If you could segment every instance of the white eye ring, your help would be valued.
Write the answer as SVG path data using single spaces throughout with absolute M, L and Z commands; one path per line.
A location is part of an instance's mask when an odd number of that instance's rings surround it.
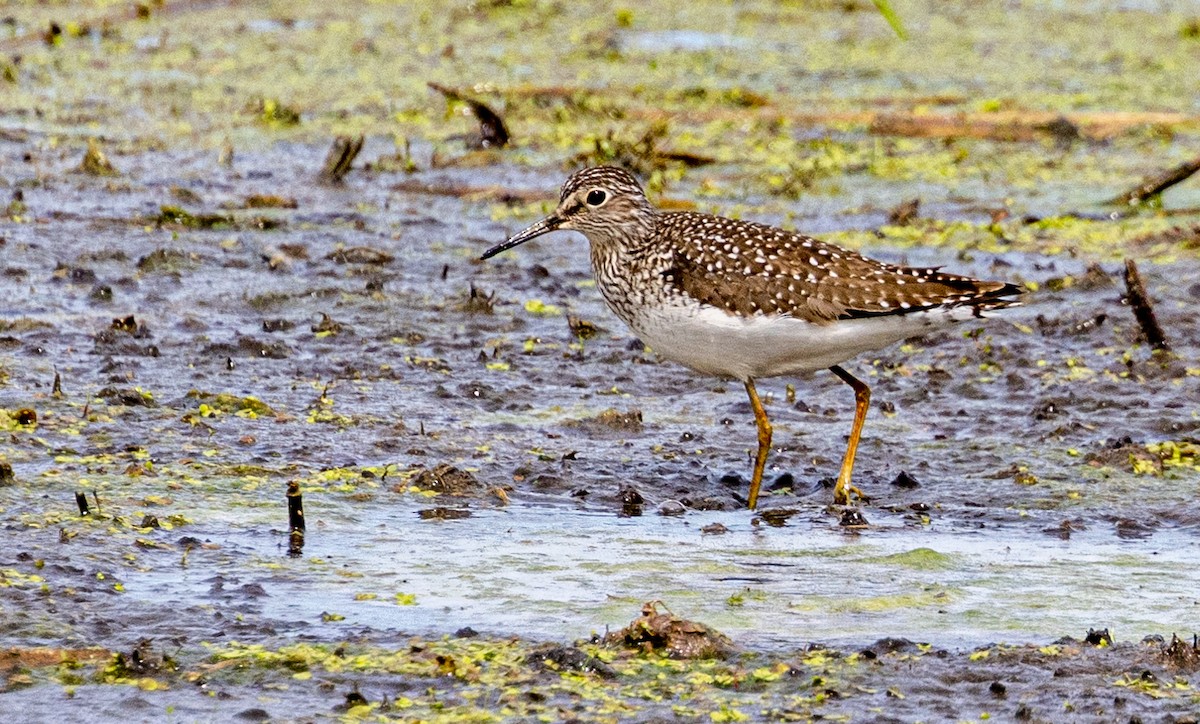
M 589 206 L 596 207 L 602 206 L 608 201 L 609 197 L 608 193 L 602 189 L 597 188 L 589 191 L 586 197 L 586 202 Z

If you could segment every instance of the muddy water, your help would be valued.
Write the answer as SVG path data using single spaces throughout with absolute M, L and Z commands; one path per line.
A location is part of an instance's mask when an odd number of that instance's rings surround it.
M 558 715 L 554 707 L 597 699 L 573 680 L 517 666 L 540 641 L 562 644 L 626 625 L 650 599 L 728 634 L 743 653 L 704 688 L 712 669 L 663 669 L 671 691 L 654 689 L 641 659 L 619 660 L 621 690 L 599 688 L 628 707 L 624 715 L 800 718 L 884 709 L 904 720 L 1085 712 L 1099 720 L 1192 712 L 1196 668 L 1142 638 L 1197 631 L 1200 392 L 1196 183 L 1172 189 L 1158 206 L 1115 220 L 1099 200 L 1196 152 L 1194 126 L 1134 127 L 1106 140 L 929 140 L 871 135 L 864 124 L 799 126 L 763 121 L 753 99 L 712 106 L 729 88 L 679 90 L 682 78 L 720 76 L 723 53 L 773 78 L 779 61 L 746 52 L 741 32 L 713 35 L 640 27 L 613 30 L 564 67 L 596 69 L 597 57 L 658 58 L 648 77 L 676 119 L 663 144 L 715 154 L 723 163 L 656 175 L 654 199 L 797 227 L 885 259 L 1026 283 L 1026 307 L 865 356 L 849 365 L 875 392 L 856 471 L 867 527 L 849 528 L 828 504 L 852 409 L 850 391 L 827 375 L 760 383 L 776 433 L 760 512 L 743 510 L 755 428 L 742 388 L 659 361 L 605 310 L 588 272 L 586 241 L 565 232 L 481 264 L 477 254 L 546 211 L 571 159 L 602 127 L 627 140 L 652 111 L 638 92 L 595 92 L 603 111 L 516 93 L 506 103 L 526 134 L 511 151 L 478 155 L 450 137 L 471 125 L 400 80 L 392 107 L 349 80 L 335 96 L 359 101 L 368 137 L 360 162 L 341 186 L 315 180 L 331 133 L 345 130 L 313 76 L 357 78 L 322 55 L 297 65 L 314 37 L 363 44 L 356 70 L 367 74 L 396 41 L 372 6 L 351 29 L 301 4 L 288 22 L 245 8 L 214 18 L 199 10 L 126 30 L 134 51 L 92 40 L 90 51 L 56 57 L 35 46 L 3 120 L 0 178 L 9 205 L 0 226 L 0 452 L 14 474 L 0 484 L 0 627 L 2 706 L 56 719 L 85 699 L 104 718 L 286 718 L 293 712 L 344 713 L 345 695 L 361 686 L 371 705 L 407 697 L 409 718 L 495 713 L 514 718 Z M 273 68 L 309 69 L 252 89 L 255 71 L 228 81 L 237 108 L 207 97 L 171 38 L 211 39 L 224 31 L 228 58 L 274 57 Z M 942 90 L 932 77 L 911 88 L 852 52 L 831 107 L 867 109 L 900 86 L 911 96 Z M 1097 109 L 1166 110 L 1141 97 L 1178 98 L 1177 75 L 1138 68 L 1146 87 L 1120 83 L 1113 68 L 1089 81 Z M 1122 257 L 1137 257 L 1174 355 L 1151 354 L 1123 300 Z M 433 55 L 480 69 L 480 38 L 529 19 L 503 11 L 459 17 Z M 148 57 L 161 66 L 136 78 L 175 111 L 98 99 L 88 89 Z M 265 123 L 243 105 L 263 89 L 313 101 L 299 129 Z M 448 676 L 444 660 L 412 674 L 421 653 L 509 662 L 514 677 Z M 1061 112 L 1077 110 L 1034 77 L 1015 74 L 988 87 Z M 100 124 L 115 177 L 80 174 L 86 123 Z M 309 527 L 302 552 L 289 556 L 284 489 L 299 482 Z M 109 669 L 146 639 L 176 667 Z M 365 658 L 349 671 L 292 646 L 349 647 Z M 821 13 L 822 22 L 882 44 L 858 14 Z M 920 195 L 923 218 L 906 227 L 888 225 L 889 208 Z M 944 47 L 928 61 L 956 87 L 971 89 Z M 410 135 L 415 175 L 398 171 L 396 125 Z M 72 651 L 79 668 L 34 661 L 34 647 Z M 798 63 L 819 75 L 823 46 L 845 46 L 822 34 Z M 793 674 L 743 685 L 739 675 L 782 665 Z M 1098 649 L 1077 640 L 1106 627 L 1116 644 Z M 913 9 L 912 26 L 936 28 L 944 19 Z M 774 27 L 773 5 L 739 21 Z M 583 719 L 621 719 L 600 705 L 575 712 Z M 224 666 L 244 645 L 263 648 L 236 668 Z M 1187 66 L 1187 46 L 1164 45 L 1163 56 Z M 1118 33 L 1107 63 L 1137 44 Z M 581 341 L 568 316 L 601 328 Z M 814 642 L 836 649 L 827 660 L 807 650 Z M 235 150 L 230 164 L 217 161 L 224 138 Z M 88 495 L 89 515 L 79 516 L 75 493 Z M 745 113 L 741 125 L 710 120 Z
M 1194 439 L 1196 418 L 1194 287 L 1170 281 L 1193 273 L 1190 259 L 1144 267 L 1179 359 L 1162 363 L 1139 346 L 1110 261 L 1088 276 L 1085 262 L 1020 253 L 974 253 L 951 264 L 962 271 L 1039 282 L 1026 307 L 987 323 L 939 333 L 855 363 L 876 391 L 858 470 L 868 528 L 847 529 L 827 504 L 850 413 L 848 391 L 825 376 L 795 381 L 796 400 L 788 403 L 784 381 L 764 382 L 777 432 L 762 516 L 742 509 L 754 424 L 738 385 L 698 378 L 641 350 L 602 307 L 588 279 L 585 241 L 566 234 L 547 238 L 484 266 L 473 257 L 522 222 L 495 222 L 481 204 L 388 191 L 387 176 L 364 176 L 332 189 L 292 180 L 311 171 L 287 160 L 321 150 L 288 145 L 267 156 L 246 156 L 231 170 L 171 156 L 142 161 L 147 168 L 185 168 L 174 177 L 141 181 L 112 201 L 103 183 L 67 174 L 61 187 L 32 190 L 24 199 L 46 222 L 5 229 L 5 409 L 35 408 L 38 426 L 12 429 L 6 451 L 18 483 L 3 489 L 9 645 L 97 645 L 125 652 L 146 636 L 192 652 L 199 642 L 362 639 L 385 643 L 394 631 L 435 637 L 468 627 L 489 636 L 561 641 L 619 627 L 648 599 L 724 631 L 747 650 L 783 655 L 805 641 L 852 649 L 888 635 L 965 651 L 994 642 L 1041 644 L 1106 626 L 1121 641 L 1194 630 L 1197 544 L 1194 456 L 1166 462 L 1146 445 Z M 230 221 L 200 231 L 156 220 L 177 179 Z M 283 487 L 300 480 L 310 528 L 302 556 L 288 556 Z M 415 471 L 446 463 L 474 476 L 458 496 L 417 491 Z M 224 210 L 264 190 L 296 198 L 298 210 Z M 873 255 L 923 264 L 944 262 L 948 252 L 875 246 Z M 581 344 L 567 327 L 569 313 L 605 329 Z M 77 516 L 75 491 L 98 495 L 89 519 Z M 683 516 L 657 514 L 669 501 L 683 502 Z M 249 707 L 236 685 L 227 712 Z M 621 502 L 630 487 L 645 501 L 632 509 Z M 517 179 L 553 188 L 550 173 Z M 282 221 L 281 229 L 260 230 L 265 215 Z M 903 470 L 917 487 L 894 485 Z M 64 395 L 50 394 L 57 371 Z M 148 514 L 165 527 L 141 527 Z

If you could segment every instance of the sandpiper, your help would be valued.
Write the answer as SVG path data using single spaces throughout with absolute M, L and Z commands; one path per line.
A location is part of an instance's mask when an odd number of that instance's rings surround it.
M 561 229 L 580 231 L 588 239 L 594 277 L 608 307 L 657 354 L 701 373 L 740 380 L 745 386 L 757 422 L 758 442 L 747 505 L 755 509 L 773 431 L 754 384 L 757 378 L 804 374 L 827 368 L 855 391 L 856 408 L 848 443 L 834 490 L 834 503 L 849 504 L 851 495 L 865 497 L 851 483 L 851 473 L 871 394 L 868 386 L 838 365 L 861 353 L 876 350 L 944 324 L 983 317 L 986 312 L 1018 305 L 1019 286 L 1000 281 L 986 281 L 942 272 L 937 268 L 913 268 L 880 262 L 814 238 L 762 224 L 693 212 L 660 212 L 651 205 L 635 177 L 617 167 L 593 167 L 576 172 L 565 181 L 555 212 L 483 253 L 483 260 L 544 234 Z

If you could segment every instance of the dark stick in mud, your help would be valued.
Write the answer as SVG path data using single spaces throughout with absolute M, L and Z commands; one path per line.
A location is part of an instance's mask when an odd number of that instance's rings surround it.
M 286 497 L 288 506 L 289 526 L 289 536 L 288 553 L 289 557 L 301 557 L 305 539 L 305 524 L 303 511 L 302 498 L 298 481 L 288 482 Z
M 1135 187 L 1107 202 L 1114 205 L 1137 205 L 1160 194 L 1167 189 L 1187 179 L 1200 170 L 1200 156 L 1155 176 L 1148 177 Z
M 79 491 L 75 492 L 75 499 L 81 516 L 85 516 L 89 514 L 89 505 L 87 499 L 86 493 Z
M 289 522 L 289 529 L 291 533 L 299 532 L 302 536 L 305 529 L 305 525 L 303 509 L 302 498 L 298 482 L 293 481 L 288 483 L 286 495 L 287 499 Z
M 479 137 L 476 142 L 479 148 L 501 148 L 508 144 L 510 135 L 504 121 L 495 111 L 479 100 L 469 97 L 454 89 L 430 81 L 427 86 L 440 93 L 449 101 L 465 103 L 469 107 L 479 123 L 480 127 Z
M 325 159 L 319 178 L 325 181 L 339 184 L 350 170 L 354 161 L 362 149 L 364 142 L 364 136 L 360 135 L 354 138 L 343 136 L 336 137 Z
M 1140 326 L 1143 335 L 1149 344 L 1156 350 L 1169 350 L 1170 348 L 1163 331 L 1158 322 L 1153 309 L 1153 304 L 1145 289 L 1143 282 L 1135 262 L 1131 259 L 1125 259 L 1125 281 L 1127 289 L 1127 299 Z

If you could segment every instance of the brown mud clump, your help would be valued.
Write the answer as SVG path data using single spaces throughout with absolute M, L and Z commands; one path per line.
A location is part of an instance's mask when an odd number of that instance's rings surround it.
M 616 432 L 641 432 L 643 428 L 643 418 L 641 410 L 634 409 L 623 412 L 610 408 L 593 417 L 568 421 L 564 424 L 570 427 L 576 427 L 591 433 Z
M 413 478 L 410 485 L 418 489 L 447 494 L 453 496 L 467 496 L 482 492 L 484 488 L 474 475 L 444 462 L 432 469 L 420 469 Z
M 325 256 L 324 258 L 342 264 L 386 265 L 394 261 L 394 256 L 384 251 L 369 246 L 355 246 L 339 249 Z
M 95 176 L 119 176 L 120 173 L 107 158 L 96 139 L 89 139 L 86 152 L 78 168 L 79 172 Z
M 536 650 L 527 656 L 525 660 L 527 665 L 555 672 L 573 672 L 594 674 L 603 679 L 611 679 L 616 678 L 617 674 L 613 668 L 594 656 L 574 646 L 547 645 Z
M 625 628 L 604 637 L 604 644 L 622 646 L 646 653 L 663 653 L 672 659 L 725 659 L 737 652 L 731 640 L 723 634 L 699 623 L 679 618 L 668 612 L 658 613 L 659 602 L 649 602 L 643 605 L 641 615 Z
M 1159 656 L 1163 664 L 1178 671 L 1187 672 L 1194 672 L 1200 669 L 1200 637 L 1194 636 L 1190 644 L 1173 633 L 1171 642 L 1161 647 Z
M 423 520 L 455 520 L 469 518 L 472 514 L 470 510 L 458 508 L 451 508 L 443 506 L 437 506 L 432 508 L 417 510 L 418 517 Z

